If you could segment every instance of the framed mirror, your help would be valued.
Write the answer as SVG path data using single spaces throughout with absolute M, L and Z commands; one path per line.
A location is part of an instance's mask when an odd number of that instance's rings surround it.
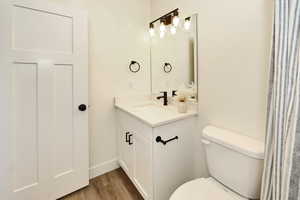
M 162 91 L 166 91 L 170 92 L 184 88 L 193 90 L 195 93 L 193 97 L 197 101 L 198 69 L 198 64 L 197 57 L 198 52 L 197 29 L 197 14 L 185 18 L 181 18 L 177 27 L 171 24 L 165 26 L 163 33 L 162 34 L 161 22 L 155 22 L 154 26 L 155 28 L 155 34 L 152 35 L 151 40 L 151 70 L 152 94 L 156 94 Z

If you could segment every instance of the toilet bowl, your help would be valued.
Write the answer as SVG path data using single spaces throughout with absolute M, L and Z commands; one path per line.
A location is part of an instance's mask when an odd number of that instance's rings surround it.
M 264 143 L 246 136 L 212 126 L 207 126 L 203 131 L 203 138 L 202 142 L 205 146 L 208 167 L 211 178 L 202 178 L 193 180 L 182 185 L 171 195 L 170 200 L 236 200 L 259 199 L 263 166 L 264 150 Z
M 185 200 L 183 199 L 190 200 L 247 200 L 247 199 L 231 191 L 227 188 L 212 178 L 200 178 L 186 183 L 179 187 L 172 195 L 170 199 L 171 200 Z

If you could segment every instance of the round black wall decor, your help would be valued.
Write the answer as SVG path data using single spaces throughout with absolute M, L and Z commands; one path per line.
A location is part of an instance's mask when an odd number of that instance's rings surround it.
M 131 61 L 130 65 L 129 66 L 129 70 L 134 73 L 135 73 L 139 72 L 141 68 L 140 64 L 136 61 Z
M 173 68 L 171 64 L 169 63 L 165 63 L 163 69 L 164 67 L 164 72 L 169 73 L 171 72 Z

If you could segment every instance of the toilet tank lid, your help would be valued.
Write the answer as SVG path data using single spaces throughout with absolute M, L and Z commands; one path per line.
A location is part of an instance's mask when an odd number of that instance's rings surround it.
M 264 157 L 264 144 L 263 142 L 244 135 L 239 134 L 234 132 L 219 128 L 212 126 L 206 126 L 203 130 L 203 137 L 209 141 L 213 142 L 231 149 L 251 157 L 258 159 L 263 159 Z

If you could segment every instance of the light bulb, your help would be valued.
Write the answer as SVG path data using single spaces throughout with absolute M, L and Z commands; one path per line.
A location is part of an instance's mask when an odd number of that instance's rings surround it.
M 176 28 L 173 24 L 173 26 L 171 26 L 170 30 L 171 34 L 174 34 L 172 35 L 176 34 Z
M 152 38 L 155 34 L 154 25 L 152 22 L 149 26 L 149 33 Z
M 187 30 L 189 30 L 191 25 L 191 20 L 189 16 L 187 19 L 186 17 L 184 24 L 184 28 Z
M 175 27 L 179 25 L 179 22 L 180 20 L 178 16 L 174 16 L 172 22 L 172 23 Z
M 160 31 L 163 32 L 167 29 L 166 28 L 164 22 L 161 22 L 160 27 Z
M 153 37 L 155 35 L 155 31 L 154 28 L 150 28 L 149 31 L 151 37 Z
M 161 31 L 160 34 L 160 38 L 163 38 L 165 36 L 165 32 L 163 31 Z

